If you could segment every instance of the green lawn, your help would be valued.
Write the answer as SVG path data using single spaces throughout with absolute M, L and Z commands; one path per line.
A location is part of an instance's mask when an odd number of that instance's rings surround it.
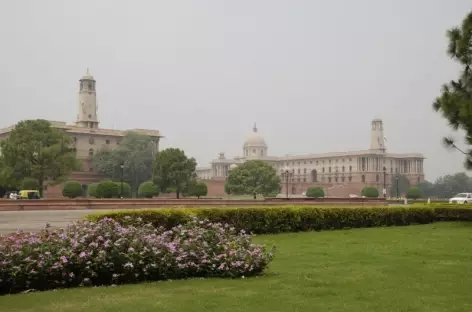
M 103 288 L 86 288 L 40 293 L 24 294 L 0 297 L 0 311 L 60 312 L 65 311 L 113 312 L 172 311 L 195 312 L 214 311 L 223 312 L 330 311 L 363 312 L 369 311 L 382 312 L 444 311 L 451 312 L 472 311 L 472 223 L 439 223 L 430 225 L 288 234 L 256 237 L 258 242 L 277 245 L 276 258 L 266 276 L 247 279 L 227 280 L 217 279 L 177 281 Z

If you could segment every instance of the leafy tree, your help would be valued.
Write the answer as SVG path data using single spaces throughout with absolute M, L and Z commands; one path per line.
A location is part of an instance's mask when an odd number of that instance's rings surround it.
M 410 188 L 409 188 L 406 194 L 406 198 L 411 199 L 417 199 L 421 198 L 421 191 L 419 187 L 412 187 Z
M 30 177 L 38 180 L 40 196 L 43 196 L 43 190 L 49 185 L 56 185 L 62 183 L 70 174 L 74 169 L 78 169 L 80 165 L 76 158 L 75 150 L 70 148 L 72 141 L 68 134 L 56 128 L 52 127 L 48 121 L 39 119 L 37 120 L 28 120 L 19 122 L 11 132 L 8 138 L 0 143 L 0 147 L 2 151 L 1 160 L 2 167 L 0 174 L 0 179 L 12 186 L 18 187 L 22 180 L 26 177 Z
M 306 192 L 306 196 L 308 197 L 317 198 L 323 197 L 325 196 L 325 192 L 324 192 L 323 188 L 319 187 L 309 187 Z
M 259 160 L 250 160 L 230 171 L 230 172 L 227 182 L 227 187 L 229 192 L 236 195 L 251 194 L 256 198 L 257 194 L 261 194 L 265 196 L 280 190 L 280 179 L 275 169 L 271 165 Z
M 198 199 L 202 196 L 206 196 L 208 193 L 208 189 L 206 184 L 202 182 L 196 182 L 191 184 L 188 195 L 191 196 L 196 196 Z
M 224 186 L 224 192 L 228 195 L 232 194 L 231 193 L 231 191 L 227 182 Z
M 95 172 L 100 173 L 110 180 L 121 181 L 121 165 L 123 165 L 123 181 L 129 184 L 134 192 L 137 192 L 140 184 L 152 178 L 153 150 L 153 144 L 152 140 L 149 136 L 129 131 L 122 141 L 119 147 L 112 151 L 106 148 L 99 150 L 93 157 L 92 162 Z
M 138 191 L 138 196 L 140 197 L 151 198 L 158 195 L 159 193 L 158 187 L 154 182 L 150 181 L 147 181 L 140 184 Z
M 27 177 L 21 181 L 20 188 L 23 190 L 39 190 L 39 184 L 37 180 L 33 178 Z
M 97 196 L 101 198 L 110 198 L 117 197 L 119 193 L 118 185 L 114 182 L 109 180 L 104 180 L 99 183 L 97 187 Z
M 377 188 L 372 186 L 367 186 L 363 188 L 361 192 L 361 195 L 369 198 L 375 198 L 379 197 L 379 192 Z
M 410 187 L 410 183 L 407 177 L 403 175 L 393 175 L 391 179 L 391 196 L 400 197 L 407 192 Z M 397 180 L 398 182 L 398 190 L 399 194 L 397 194 Z
M 432 183 L 428 181 L 424 181 L 420 183 L 419 183 L 417 187 L 419 188 L 420 192 L 423 196 L 427 198 L 432 196 L 436 196 L 435 194 L 436 192 L 435 188 L 435 184 Z
M 88 185 L 87 189 L 87 193 L 89 197 L 92 197 L 99 198 L 97 191 L 99 183 L 92 183 Z
M 62 192 L 63 196 L 65 197 L 72 198 L 70 199 L 79 197 L 83 195 L 83 191 L 82 186 L 79 182 L 75 181 L 68 181 L 63 185 Z
M 196 162 L 194 158 L 189 158 L 185 155 L 184 151 L 176 148 L 169 148 L 159 152 L 156 157 L 153 169 L 154 177 L 154 183 L 162 190 L 175 189 L 177 199 L 187 189 L 190 182 L 196 178 L 195 168 L 196 170 Z
M 460 65 L 461 69 L 460 75 L 457 80 L 453 80 L 443 86 L 441 94 L 432 105 L 435 111 L 440 112 L 454 130 L 460 129 L 465 131 L 466 135 L 465 139 L 467 145 L 472 145 L 472 71 L 471 67 L 472 63 L 472 11 L 463 20 L 461 26 L 450 29 L 447 33 L 449 42 L 447 51 L 448 55 Z M 465 151 L 460 149 L 452 138 L 444 138 L 443 142 L 447 147 L 454 148 L 466 155 L 465 165 L 467 169 L 472 169 L 472 148 Z

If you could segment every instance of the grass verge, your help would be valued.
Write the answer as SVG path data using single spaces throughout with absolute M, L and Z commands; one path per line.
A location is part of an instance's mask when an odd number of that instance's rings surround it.
M 472 298 L 469 293 L 472 286 L 472 224 L 461 222 L 445 222 L 415 226 L 282 234 L 255 237 L 257 242 L 277 246 L 276 257 L 265 277 L 231 280 L 225 279 L 188 280 L 103 288 L 85 288 L 7 296 L 0 297 L 0 311 L 19 312 L 33 311 L 37 312 L 62 311 L 114 312 L 145 311 L 187 312 L 216 311 L 220 312 L 331 311 L 362 312 L 366 311 L 453 312 L 472 311 Z

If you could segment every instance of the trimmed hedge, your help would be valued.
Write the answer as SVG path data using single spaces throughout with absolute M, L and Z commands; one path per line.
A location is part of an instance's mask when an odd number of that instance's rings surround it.
M 95 221 L 108 217 L 121 222 L 132 217 L 140 217 L 144 223 L 152 223 L 154 227 L 162 227 L 169 229 L 175 226 L 189 222 L 192 216 L 211 221 L 209 222 L 227 223 L 233 226 L 238 230 L 245 230 L 255 234 L 271 234 L 285 232 L 314 231 L 355 228 L 390 226 L 403 226 L 413 224 L 425 224 L 440 221 L 472 221 L 472 209 L 456 207 L 452 208 L 415 207 L 411 208 L 399 207 L 361 207 L 357 208 L 311 207 L 286 207 L 246 208 L 183 208 L 148 210 L 129 210 L 94 214 L 87 216 L 88 220 Z
M 65 197 L 72 198 L 70 199 L 79 197 L 83 195 L 84 191 L 81 184 L 77 181 L 67 181 L 63 186 L 62 191 L 62 195 Z

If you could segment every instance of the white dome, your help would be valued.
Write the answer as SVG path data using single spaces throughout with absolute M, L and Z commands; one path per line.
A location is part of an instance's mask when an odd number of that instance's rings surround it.
M 257 128 L 256 125 L 254 125 L 253 132 L 249 135 L 244 144 L 244 147 L 248 147 L 246 146 L 253 147 L 267 147 L 267 145 L 263 137 L 257 132 Z

